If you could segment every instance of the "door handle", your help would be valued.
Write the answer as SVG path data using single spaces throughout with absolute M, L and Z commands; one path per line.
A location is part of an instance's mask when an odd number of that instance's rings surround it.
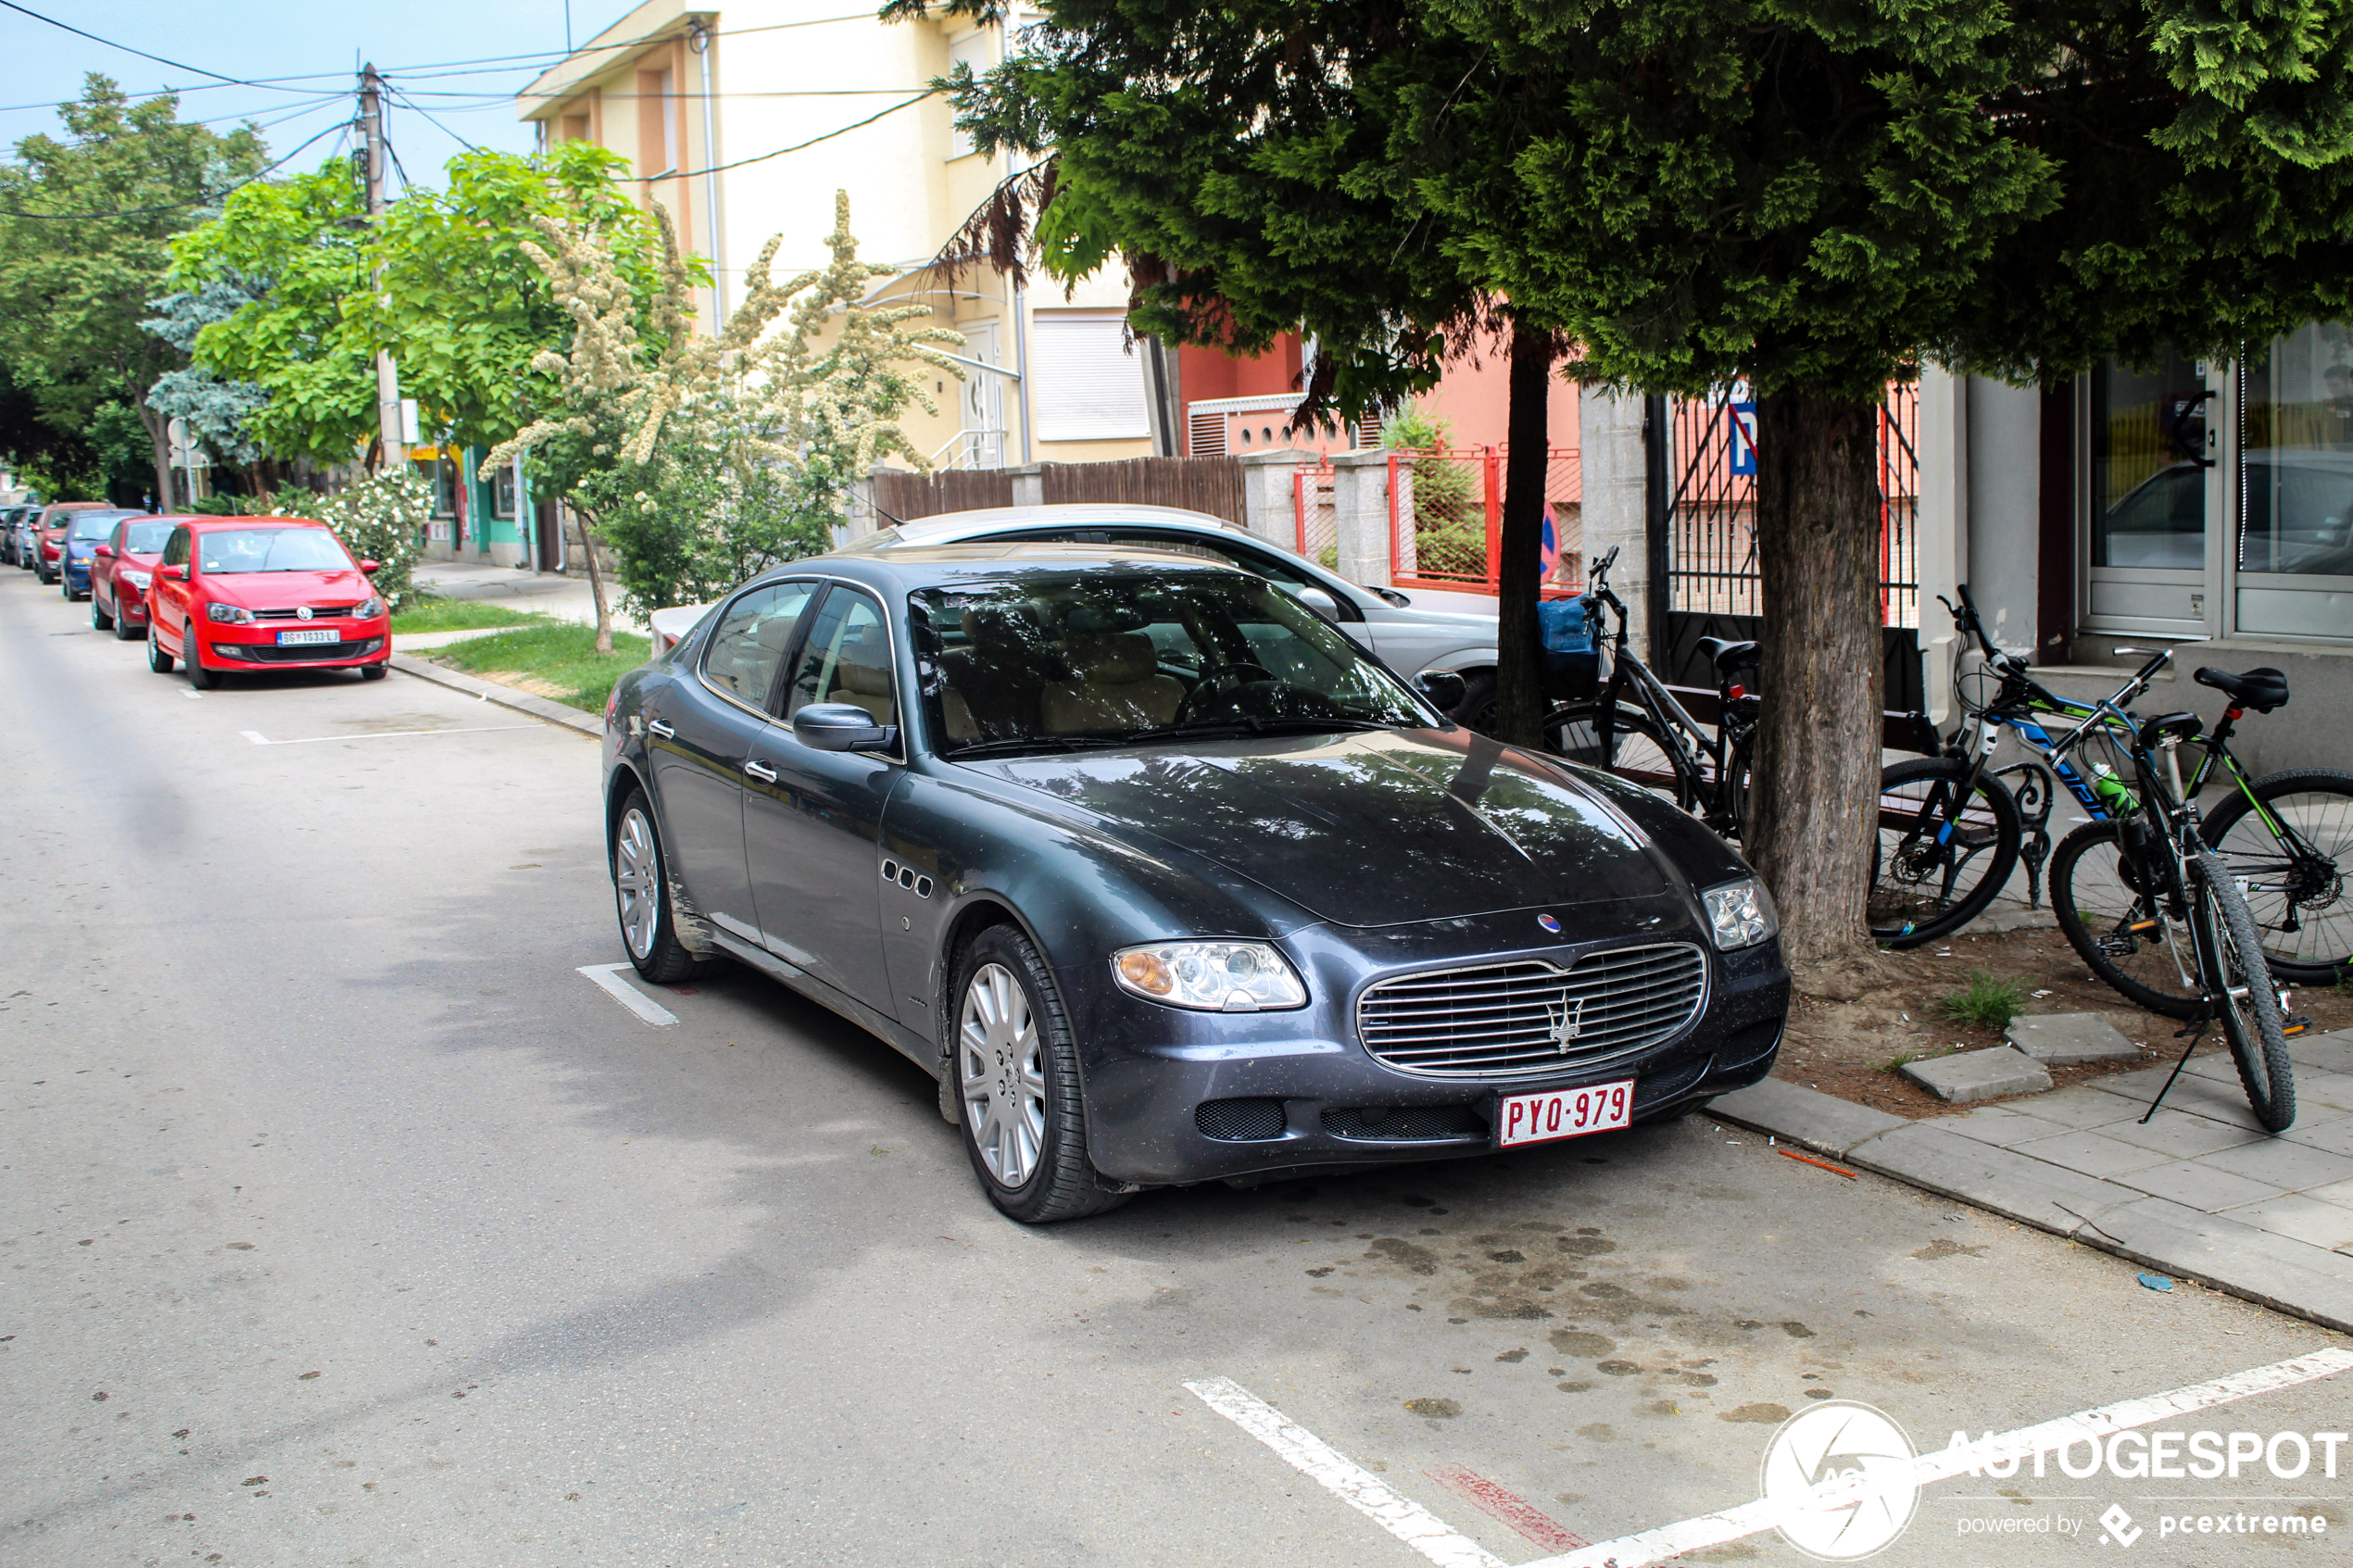
M 675 731 L 673 726 L 658 719 L 648 720 L 647 727 L 650 733 L 661 738 L 667 739 L 674 737 Z
M 774 771 L 763 765 L 755 759 L 746 761 L 744 771 L 747 775 L 764 784 L 774 784 L 779 776 Z

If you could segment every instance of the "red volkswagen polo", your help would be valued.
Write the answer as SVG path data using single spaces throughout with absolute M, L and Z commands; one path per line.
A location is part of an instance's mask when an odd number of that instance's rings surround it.
M 355 560 L 333 532 L 316 521 L 286 518 L 219 518 L 179 521 L 166 541 L 148 592 L 147 646 L 151 670 L 169 674 L 177 659 L 184 664 L 192 685 L 215 688 L 225 671 L 271 669 L 358 668 L 366 679 L 380 679 L 387 673 L 390 638 L 387 608 L 367 579 L 378 563 Z
M 195 520 L 170 517 L 130 517 L 118 523 L 109 541 L 95 550 L 90 571 L 93 628 L 113 631 L 118 640 L 133 640 L 143 633 L 147 618 L 145 596 L 166 540 L 178 522 Z

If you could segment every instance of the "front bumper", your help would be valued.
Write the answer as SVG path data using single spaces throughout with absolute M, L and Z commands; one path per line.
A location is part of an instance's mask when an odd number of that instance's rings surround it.
M 88 559 L 68 559 L 63 564 L 61 573 L 64 588 L 77 597 L 91 591 L 91 564 Z
M 1380 934 L 1312 926 L 1277 944 L 1303 972 L 1315 1000 L 1300 1010 L 1250 1014 L 1193 1013 L 1145 1002 L 1110 985 L 1107 964 L 1062 972 L 1063 989 L 1080 1044 L 1091 1162 L 1111 1179 L 1155 1185 L 1267 1176 L 1296 1170 L 1459 1158 L 1493 1148 L 1489 1120 L 1497 1096 L 1635 1079 L 1634 1117 L 1645 1120 L 1764 1079 L 1776 1060 L 1791 990 L 1776 941 L 1733 954 L 1716 953 L 1674 897 L 1679 921 L 1666 928 L 1629 917 L 1621 935 L 1537 948 L 1517 940 L 1530 922 L 1525 911 Z M 1708 987 L 1699 1011 L 1675 1034 L 1633 1052 L 1554 1073 L 1456 1078 L 1405 1072 L 1378 1060 L 1357 1044 L 1353 999 L 1365 985 L 1403 971 L 1538 957 L 1564 963 L 1604 948 L 1680 939 L 1699 946 L 1708 960 Z
M 195 640 L 202 647 L 205 666 L 229 670 L 346 668 L 389 660 L 389 620 L 380 617 L 369 621 L 346 622 L 317 629 L 336 631 L 337 640 L 332 643 L 282 645 L 277 642 L 278 632 L 296 629 L 275 622 L 258 625 L 198 622 Z

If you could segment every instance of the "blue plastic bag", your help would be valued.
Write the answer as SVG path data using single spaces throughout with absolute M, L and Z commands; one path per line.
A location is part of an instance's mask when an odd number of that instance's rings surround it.
M 1589 596 L 1540 600 L 1538 608 L 1541 638 L 1548 671 L 1554 675 L 1593 672 L 1599 664 Z

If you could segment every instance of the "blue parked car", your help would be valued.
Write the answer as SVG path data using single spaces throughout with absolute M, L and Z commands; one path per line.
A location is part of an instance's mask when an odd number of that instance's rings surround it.
M 110 538 L 119 523 L 127 519 L 144 517 L 144 511 L 124 509 L 89 509 L 71 512 L 71 521 L 60 545 L 59 575 L 61 593 L 69 601 L 88 597 L 92 590 L 91 573 L 94 552 Z

